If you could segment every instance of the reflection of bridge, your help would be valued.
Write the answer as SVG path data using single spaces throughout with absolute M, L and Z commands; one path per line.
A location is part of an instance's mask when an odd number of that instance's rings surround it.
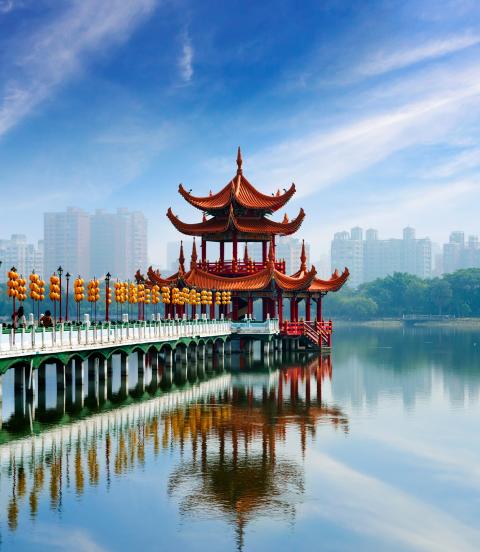
M 402 320 L 404 326 L 413 326 L 419 324 L 430 322 L 451 320 L 455 318 L 455 316 L 449 315 L 432 315 L 410 314 L 406 314 L 408 315 L 403 315 Z
M 80 500 L 89 486 L 114 485 L 120 477 L 137 469 L 142 472 L 153 459 L 166 452 L 172 458 L 172 450 L 179 449 L 183 453 L 168 477 L 168 492 L 180 497 L 180 510 L 182 514 L 208 503 L 210 512 L 217 510 L 227 513 L 236 527 L 238 548 L 242 546 L 244 533 L 250 520 L 265 513 L 293 518 L 295 514 L 295 502 L 291 497 L 303 491 L 303 468 L 291 455 L 291 444 L 279 455 L 276 447 L 286 443 L 287 432 L 294 431 L 304 454 L 308 437 L 313 436 L 317 427 L 328 425 L 348 432 L 348 420 L 340 409 L 322 401 L 322 382 L 332 377 L 330 357 L 310 357 L 305 365 L 305 355 L 281 355 L 282 370 L 215 375 L 210 369 L 210 378 L 191 386 L 185 379 L 184 388 L 166 392 L 160 387 L 167 374 L 155 361 L 155 355 L 147 355 L 147 365 L 151 367 L 151 378 L 142 378 L 143 394 L 130 398 L 114 409 L 98 379 L 92 387 L 97 412 L 89 415 L 87 400 L 79 411 L 69 402 L 63 391 L 57 409 L 61 415 L 54 427 L 35 420 L 33 429 L 37 434 L 25 439 L 15 439 L 0 446 L 0 472 L 2 480 L 2 506 L 7 510 L 6 523 L 13 532 L 19 523 L 28 524 L 28 517 L 20 513 L 29 508 L 31 520 L 42 507 L 67 511 L 70 502 Z M 122 368 L 115 363 L 114 371 Z M 76 493 L 67 492 L 68 487 Z M 209 363 L 213 369 L 213 358 Z

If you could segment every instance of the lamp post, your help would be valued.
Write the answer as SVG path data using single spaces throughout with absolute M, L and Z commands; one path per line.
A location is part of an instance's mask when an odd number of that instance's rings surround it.
M 59 276 L 59 295 L 60 293 L 59 302 L 59 321 L 61 324 L 62 320 L 62 278 L 63 270 L 61 266 L 59 266 L 57 270 L 57 272 Z
M 105 289 L 106 295 L 106 299 L 105 297 L 106 305 L 106 322 L 110 321 L 109 320 L 109 314 L 110 294 L 110 283 L 111 275 L 108 271 L 105 277 L 106 291 Z
M 68 310 L 69 290 L 69 281 L 71 276 L 69 272 L 67 272 L 66 275 L 66 306 L 65 317 L 65 321 L 68 321 Z

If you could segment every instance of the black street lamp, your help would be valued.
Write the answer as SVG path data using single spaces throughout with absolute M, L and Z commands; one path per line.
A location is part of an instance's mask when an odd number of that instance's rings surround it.
M 59 266 L 57 270 L 57 272 L 59 276 L 59 296 L 60 294 L 59 303 L 59 321 L 61 324 L 62 320 L 62 278 L 63 270 L 61 266 Z
M 68 308 L 69 290 L 69 281 L 71 276 L 69 272 L 67 272 L 66 275 L 66 304 L 65 321 L 68 321 Z
M 109 320 L 109 314 L 110 294 L 110 283 L 111 275 L 108 271 L 105 277 L 106 290 L 105 288 L 106 315 L 106 322 L 110 321 Z

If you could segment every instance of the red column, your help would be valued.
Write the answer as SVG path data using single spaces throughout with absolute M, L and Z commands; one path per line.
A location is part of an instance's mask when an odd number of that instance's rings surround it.
M 290 298 L 290 322 L 295 322 L 295 298 L 291 297 L 293 298 Z
M 224 242 L 220 242 L 220 261 L 222 265 L 224 262 Z
M 277 297 L 278 311 L 279 325 L 281 326 L 283 322 L 283 296 L 281 292 L 279 290 Z
M 249 315 L 253 315 L 253 298 L 251 295 L 248 297 L 248 301 L 247 312 Z
M 215 304 L 214 299 L 212 303 L 210 306 L 210 319 L 214 319 L 215 317 Z
M 321 322 L 323 320 L 322 309 L 322 295 L 320 295 L 319 298 L 318 297 L 316 301 L 317 305 L 317 311 L 316 318 L 318 322 Z
M 307 322 L 310 322 L 311 318 L 311 299 L 309 295 L 305 300 L 305 318 Z
M 233 237 L 232 247 L 232 251 L 233 261 L 236 263 L 238 259 L 238 241 L 237 234 L 238 233 L 234 232 Z

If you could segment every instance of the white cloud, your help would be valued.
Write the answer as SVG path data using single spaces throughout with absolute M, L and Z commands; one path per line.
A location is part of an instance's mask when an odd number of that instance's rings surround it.
M 59 86 L 82 70 L 88 55 L 102 53 L 114 44 L 126 40 L 138 25 L 155 8 L 156 0 L 104 0 L 100 3 L 95 0 L 77 0 L 54 20 L 44 25 L 28 39 L 23 38 L 23 43 L 17 47 L 18 54 L 13 61 L 14 72 L 0 92 L 0 137 L 16 125 L 34 109 L 37 105 L 51 96 Z
M 73 527 L 61 527 L 57 525 L 53 526 L 42 523 L 35 530 L 26 535 L 26 539 L 38 547 L 59 550 L 68 550 L 72 552 L 106 552 L 107 549 L 96 542 L 88 532 L 81 528 Z
M 253 178 L 261 182 L 274 177 L 276 181 L 288 182 L 293 178 L 298 184 L 298 197 L 313 193 L 367 169 L 391 155 L 410 147 L 425 144 L 448 143 L 452 130 L 463 120 L 471 120 L 473 109 L 480 104 L 480 67 L 474 66 L 461 70 L 444 72 L 443 79 L 436 82 L 436 87 L 410 101 L 407 95 L 399 93 L 408 89 L 409 81 L 404 83 L 392 106 L 387 109 L 372 111 L 372 113 L 343 126 L 332 126 L 329 130 L 311 133 L 301 138 L 281 142 L 260 152 L 249 160 L 249 164 L 257 169 L 253 171 Z M 427 73 L 424 78 L 429 81 L 430 77 Z
M 396 70 L 425 61 L 430 60 L 454 53 L 469 47 L 480 44 L 480 37 L 472 34 L 467 34 L 460 36 L 455 36 L 443 39 L 431 41 L 411 48 L 402 48 L 393 52 L 380 52 L 376 54 L 368 61 L 358 67 L 357 72 L 362 75 L 369 76 L 377 75 Z
M 193 66 L 194 50 L 188 33 L 184 33 L 182 38 L 182 42 L 181 53 L 178 64 L 179 64 L 180 75 L 181 75 L 183 81 L 188 83 L 192 79 L 194 71 L 193 70 Z

